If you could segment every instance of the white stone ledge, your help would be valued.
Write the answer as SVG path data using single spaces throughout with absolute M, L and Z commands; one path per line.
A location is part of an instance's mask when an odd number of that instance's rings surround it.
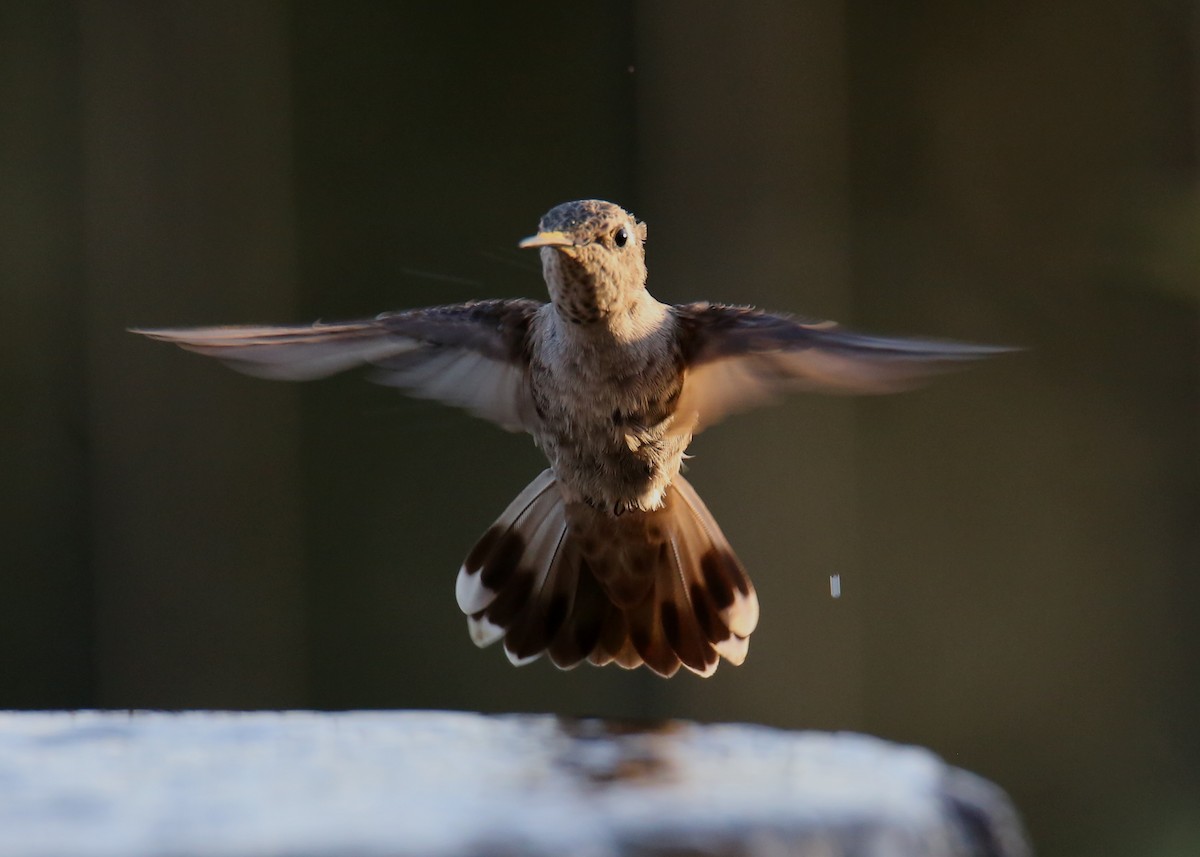
M 551 716 L 494 716 L 437 712 L 262 712 L 0 713 L 0 854 L 10 857 L 139 857 L 143 855 L 282 855 L 293 857 L 512 855 L 799 855 L 803 857 L 1025 857 L 1029 852 L 1015 814 L 1004 793 L 984 780 L 947 766 L 930 752 L 855 734 L 796 733 L 755 726 L 675 723 L 633 732 L 598 721 L 563 721 Z

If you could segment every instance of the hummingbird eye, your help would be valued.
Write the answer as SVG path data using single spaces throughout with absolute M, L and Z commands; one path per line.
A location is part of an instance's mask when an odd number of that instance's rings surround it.
M 625 246 L 628 240 L 628 234 L 625 228 L 621 226 L 613 235 L 613 239 L 616 246 L 621 247 Z

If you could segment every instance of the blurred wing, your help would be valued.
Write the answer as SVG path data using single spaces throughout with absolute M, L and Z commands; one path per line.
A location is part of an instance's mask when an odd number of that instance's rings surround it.
M 458 406 L 511 430 L 528 429 L 533 409 L 527 386 L 528 353 L 526 346 L 530 321 L 542 304 L 528 300 L 494 300 L 390 313 L 358 321 L 300 326 L 243 326 L 167 329 L 136 329 L 131 331 L 221 360 L 236 370 L 259 377 L 286 380 L 313 380 L 362 365 L 379 367 L 372 380 L 402 389 L 413 395 Z
M 691 304 L 676 307 L 686 379 L 680 405 L 681 412 L 698 414 L 696 433 L 728 414 L 768 402 L 780 394 L 801 391 L 853 394 L 890 393 L 912 388 L 928 377 L 962 367 L 965 363 L 1014 350 L 1009 348 L 941 341 L 872 336 L 849 331 L 831 322 L 813 322 L 742 307 L 705 304 Z

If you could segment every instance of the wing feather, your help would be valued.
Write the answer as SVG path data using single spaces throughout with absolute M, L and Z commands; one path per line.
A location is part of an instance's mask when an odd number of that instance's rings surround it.
M 1012 348 L 936 340 L 877 336 L 854 332 L 831 322 L 818 322 L 741 307 L 699 303 L 675 307 L 686 379 L 678 411 L 694 416 L 696 433 L 729 414 L 767 402 L 785 393 L 808 391 L 850 394 L 890 393 L 912 388 L 931 376 L 961 368 L 969 362 L 1016 350 Z
M 215 358 L 248 375 L 281 380 L 312 380 L 364 365 L 379 367 L 371 379 L 401 389 L 415 396 L 433 399 L 463 408 L 511 430 L 529 429 L 533 410 L 527 385 L 529 325 L 542 304 L 528 300 L 493 300 L 382 314 L 372 319 L 301 326 L 236 326 L 166 329 L 135 329 L 131 331 Z

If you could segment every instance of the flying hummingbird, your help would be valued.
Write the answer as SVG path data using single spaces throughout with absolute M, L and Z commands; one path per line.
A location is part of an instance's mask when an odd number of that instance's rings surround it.
M 539 250 L 550 303 L 525 299 L 491 300 L 392 312 L 363 320 L 302 326 L 237 326 L 134 331 L 223 361 L 244 373 L 269 378 L 307 381 L 365 364 L 377 367 L 375 381 L 463 408 L 513 431 L 529 432 L 551 464 L 508 507 L 470 551 L 457 576 L 456 593 L 473 641 L 482 648 L 503 639 L 508 660 L 519 666 L 546 654 L 560 668 L 615 662 L 628 670 L 644 664 L 666 678 L 683 666 L 704 677 L 713 674 L 720 658 L 741 665 L 760 612 L 755 590 L 720 527 L 679 470 L 692 437 L 728 414 L 795 390 L 880 394 L 905 389 L 929 375 L 1010 349 L 959 343 L 866 335 L 824 322 L 711 303 L 663 304 L 646 291 L 646 224 L 610 201 L 584 200 L 557 205 L 541 218 L 537 233 L 518 245 Z

